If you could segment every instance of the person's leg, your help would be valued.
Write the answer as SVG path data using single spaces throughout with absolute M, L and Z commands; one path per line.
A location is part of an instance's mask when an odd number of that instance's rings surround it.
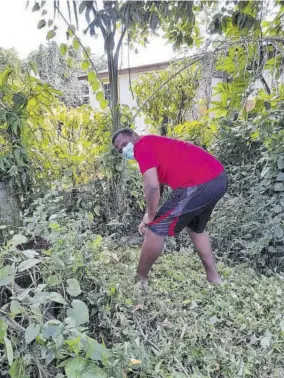
M 187 227 L 187 231 L 201 259 L 206 271 L 208 281 L 217 284 L 221 283 L 221 280 L 216 268 L 215 260 L 211 245 L 209 236 L 207 232 L 197 233 L 188 228 Z
M 164 237 L 156 234 L 149 229 L 147 229 L 146 235 L 144 240 L 137 270 L 137 274 L 138 278 L 143 279 L 147 279 L 148 274 L 152 266 L 163 251 L 164 243 Z

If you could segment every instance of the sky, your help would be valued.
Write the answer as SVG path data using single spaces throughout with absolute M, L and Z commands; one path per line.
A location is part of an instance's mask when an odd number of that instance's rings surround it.
M 46 37 L 48 29 L 44 27 L 41 31 L 37 29 L 38 21 L 42 18 L 40 12 L 31 12 L 31 7 L 26 10 L 26 0 L 0 0 L 0 47 L 5 48 L 15 48 L 20 58 L 24 59 L 41 44 L 47 44 Z M 161 62 L 169 60 L 175 57 L 171 46 L 166 44 L 166 41 L 161 38 L 153 37 L 150 43 L 146 48 L 138 46 L 138 54 L 135 54 L 134 51 L 130 51 L 130 66 L 134 66 L 153 63 Z M 84 35 L 82 31 L 79 34 L 81 40 L 86 47 L 90 47 L 92 52 L 99 56 L 104 55 L 103 42 L 101 39 L 95 39 Z M 56 23 L 58 26 L 57 35 L 54 40 L 59 43 L 66 43 L 66 27 L 63 21 L 57 19 Z M 120 67 L 128 67 L 128 50 L 125 45 L 122 50 L 122 55 L 120 62 Z M 51 7 L 53 3 L 53 0 L 47 0 Z M 63 1 L 63 11 L 65 1 Z

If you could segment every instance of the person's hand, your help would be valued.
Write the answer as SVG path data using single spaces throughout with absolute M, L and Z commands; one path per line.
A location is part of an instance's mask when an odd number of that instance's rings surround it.
M 139 225 L 138 230 L 140 235 L 144 235 L 146 232 L 146 228 L 147 224 L 153 221 L 153 219 L 150 219 L 147 213 L 146 213 L 143 218 L 142 222 Z
M 146 232 L 146 225 L 143 219 L 142 222 L 139 224 L 138 231 L 141 236 L 145 234 Z

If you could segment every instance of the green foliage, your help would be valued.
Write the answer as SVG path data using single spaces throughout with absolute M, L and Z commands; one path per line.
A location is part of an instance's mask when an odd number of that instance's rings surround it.
M 199 83 L 200 73 L 198 66 L 192 66 L 175 77 L 168 84 L 158 91 L 156 95 L 145 104 L 143 111 L 146 116 L 145 119 L 146 124 L 150 125 L 153 131 L 164 134 L 170 132 L 171 128 L 176 125 L 184 122 L 187 114 L 193 106 L 192 102 L 195 97 L 197 88 Z M 172 65 L 169 69 L 142 75 L 138 82 L 135 83 L 134 90 L 137 96 L 138 106 L 142 105 L 146 99 L 150 97 L 151 93 L 160 87 L 162 83 L 166 81 L 173 76 L 179 70 L 183 63 L 177 63 Z
M 43 118 L 43 113 L 50 110 L 50 105 L 56 102 L 56 96 L 60 93 L 47 85 L 32 77 L 27 73 L 22 73 L 17 69 L 6 68 L 0 76 L 1 107 L 0 110 L 0 142 L 2 146 L 0 154 L 0 181 L 9 185 L 14 189 L 18 188 L 23 192 L 30 188 L 32 178 L 29 167 L 29 157 L 28 148 L 34 139 L 34 131 L 32 127 L 32 120 L 38 125 Z
M 39 232 L 49 241 L 49 245 L 40 255 L 41 265 L 29 268 L 32 280 L 26 282 L 22 273 L 17 270 L 19 266 L 27 257 L 9 241 L 0 253 L 1 264 L 8 266 L 12 263 L 6 257 L 13 255 L 14 265 L 17 272 L 16 283 L 23 286 L 22 291 L 8 284 L 14 296 L 7 301 L 1 314 L 0 342 L 6 345 L 5 353 L 2 359 L 3 371 L 9 370 L 11 377 L 39 376 L 39 371 L 50 374 L 69 377 L 79 376 L 118 377 L 133 376 L 158 378 L 184 376 L 200 377 L 215 376 L 235 377 L 244 376 L 280 377 L 284 368 L 281 357 L 283 353 L 283 323 L 280 313 L 284 312 L 282 297 L 284 286 L 280 277 L 265 277 L 246 267 L 229 268 L 219 262 L 218 268 L 223 278 L 223 284 L 217 288 L 206 283 L 200 261 L 190 250 L 183 250 L 178 253 L 164 254 L 151 274 L 149 287 L 143 294 L 133 286 L 138 254 L 137 249 L 119 248 L 108 238 L 99 241 L 84 218 L 75 213 L 58 212 L 47 218 L 43 205 L 50 206 L 45 198 L 36 205 L 36 211 L 32 217 L 26 218 L 24 232 L 27 236 Z M 77 300 L 67 291 L 75 281 L 82 291 Z M 50 224 L 56 219 L 59 227 L 55 230 L 50 229 Z M 58 206 L 54 199 L 54 207 Z M 37 216 L 42 213 L 41 220 Z

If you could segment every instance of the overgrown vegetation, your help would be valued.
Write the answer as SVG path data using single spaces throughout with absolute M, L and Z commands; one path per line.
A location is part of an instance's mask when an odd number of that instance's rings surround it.
M 68 66 L 71 93 L 79 67 L 87 73 L 90 86 L 101 106 L 101 111 L 95 111 L 88 105 L 72 108 L 79 103 L 60 91 L 67 79 L 59 69 L 51 81 L 45 78 L 53 67 L 38 67 L 33 61 L 21 62 L 13 51 L 1 51 L 0 101 L 0 226 L 1 238 L 0 261 L 0 354 L 1 376 L 14 378 L 37 377 L 189 378 L 284 377 L 283 350 L 284 322 L 283 318 L 284 194 L 283 99 L 283 2 L 242 1 L 225 4 L 179 2 L 136 4 L 106 2 L 101 10 L 91 2 L 82 2 L 80 10 L 86 18 L 92 16 L 88 30 L 92 35 L 103 31 L 110 22 L 110 38 L 105 38 L 109 69 L 116 65 L 121 45 L 113 45 L 116 26 L 121 27 L 121 43 L 126 35 L 130 49 L 137 42 L 146 44 L 152 32 L 161 29 L 175 48 L 205 47 L 196 54 L 174 64 L 166 71 L 144 76 L 134 87 L 147 122 L 153 132 L 195 142 L 217 156 L 225 165 L 230 177 L 229 191 L 216 210 L 209 226 L 223 284 L 217 288 L 205 283 L 200 263 L 189 246 L 186 234 L 167 241 L 164 255 L 155 266 L 146 292 L 142 293 L 134 286 L 134 275 L 141 241 L 136 228 L 144 209 L 141 180 L 135 165 L 123 162 L 110 148 L 110 133 L 120 125 L 133 125 L 133 113 L 122 104 L 116 108 L 116 72 L 112 72 L 112 104 L 106 102 L 94 61 L 90 60 L 90 50 L 82 46 L 77 28 L 71 23 L 79 15 L 69 7 L 68 34 L 73 46 L 63 42 L 50 59 Z M 32 9 L 42 15 L 38 27 L 49 26 L 48 41 L 56 35 L 54 20 L 47 20 L 46 3 L 36 3 Z M 201 85 L 206 78 L 206 85 L 221 71 L 223 78 L 212 91 L 220 97 L 210 102 Z M 17 220 L 4 218 L 3 193 L 5 189 L 5 197 L 17 201 Z M 210 34 L 218 34 L 218 39 L 202 35 L 194 18 L 202 21 Z M 40 66 L 43 55 L 48 57 L 51 50 L 33 54 Z M 39 68 L 43 76 L 53 87 L 37 78 Z M 56 12 L 64 16 L 64 10 L 56 5 Z M 274 19 L 267 17 L 273 9 Z
M 11 377 L 47 376 L 88 377 L 222 377 L 252 376 L 281 377 L 283 370 L 282 356 L 283 352 L 283 281 L 277 276 L 268 278 L 247 267 L 241 266 L 230 268 L 219 262 L 219 269 L 225 281 L 218 289 L 206 283 L 203 276 L 200 262 L 188 248 L 177 253 L 164 255 L 153 271 L 147 292 L 142 294 L 134 287 L 133 282 L 138 250 L 127 247 L 118 247 L 111 237 L 102 239 L 100 235 L 95 235 L 93 223 L 83 212 L 69 214 L 58 205 L 61 198 L 55 195 L 37 201 L 34 205 L 34 213 L 26 217 L 22 235 L 14 235 L 1 251 L 1 263 L 6 265 L 1 270 L 1 284 L 11 288 L 2 290 L 2 304 L 1 313 L 2 331 L 0 341 L 6 349 L 7 363 L 2 361 L 3 371 L 8 370 Z M 37 245 L 26 244 L 27 238 L 40 234 L 43 239 L 37 241 Z

